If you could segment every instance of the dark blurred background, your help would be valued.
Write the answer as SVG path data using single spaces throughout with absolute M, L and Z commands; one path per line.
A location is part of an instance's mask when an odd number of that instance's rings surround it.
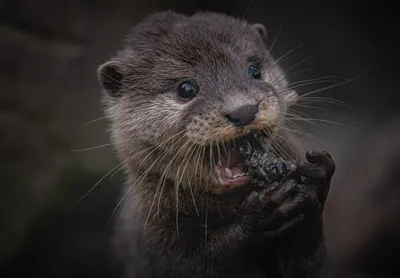
M 377 127 L 393 117 L 400 108 L 397 100 L 400 59 L 398 37 L 398 18 L 394 4 L 388 1 L 354 3 L 350 1 L 316 0 L 294 1 L 285 0 L 275 1 L 198 1 L 72 0 L 68 1 L 54 0 L 0 0 L 0 243 L 0 277 L 118 277 L 120 268 L 111 255 L 108 240 L 112 231 L 107 223 L 118 201 L 123 178 L 121 172 L 103 177 L 118 163 L 109 142 L 106 123 L 100 108 L 100 90 L 96 76 L 96 68 L 112 54 L 129 28 L 149 13 L 167 9 L 188 13 L 203 10 L 223 12 L 267 25 L 270 45 L 277 39 L 272 51 L 275 58 L 290 53 L 282 62 L 292 82 L 300 80 L 331 76 L 354 80 L 336 87 L 315 93 L 315 97 L 333 98 L 352 107 L 332 103 L 309 101 L 300 110 L 315 121 L 298 120 L 299 125 L 311 135 L 304 138 L 305 146 L 329 149 L 338 164 L 327 207 L 328 237 L 333 250 L 340 253 L 350 229 L 357 237 L 365 234 L 364 230 L 355 228 L 351 219 L 345 223 L 329 221 L 329 215 L 346 214 L 343 198 L 349 185 L 342 181 L 354 165 L 347 163 L 358 145 L 369 135 L 378 132 Z M 299 88 L 301 94 L 328 86 L 334 83 L 320 83 Z M 350 205 L 363 189 L 360 181 L 359 187 L 347 200 Z M 380 142 L 372 140 L 368 146 L 379 152 Z M 82 200 L 77 201 L 96 184 L 95 189 Z M 370 217 L 362 211 L 364 202 L 357 217 Z M 397 125 L 399 121 L 393 120 L 391 125 Z M 296 68 L 290 68 L 300 62 Z

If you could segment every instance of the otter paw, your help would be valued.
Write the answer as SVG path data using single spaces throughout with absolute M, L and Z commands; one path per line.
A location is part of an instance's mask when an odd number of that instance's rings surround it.
M 328 152 L 322 151 L 316 151 L 307 151 L 306 156 L 307 162 L 299 166 L 298 171 L 301 175 L 307 179 L 306 183 L 308 186 L 313 185 L 316 187 L 317 194 L 320 202 L 324 204 L 330 187 L 331 179 L 335 171 L 335 164 L 331 156 Z
M 258 192 L 254 191 L 244 200 L 241 206 L 241 211 L 247 223 L 251 228 L 253 232 L 262 237 L 272 237 L 284 232 L 285 231 L 298 224 L 304 217 L 304 209 L 314 194 L 309 194 L 310 188 L 305 187 L 294 180 L 290 179 L 283 182 L 284 183 L 276 182 L 268 187 Z

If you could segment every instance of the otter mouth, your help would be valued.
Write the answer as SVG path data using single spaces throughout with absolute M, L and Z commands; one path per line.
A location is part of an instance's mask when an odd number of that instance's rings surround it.
M 245 136 L 232 140 L 213 148 L 214 158 L 215 167 L 214 168 L 215 174 L 220 186 L 227 187 L 237 186 L 246 184 L 250 183 L 251 179 L 250 174 L 247 172 L 245 163 L 246 157 L 246 148 L 249 144 L 253 146 L 257 144 L 261 144 L 260 139 L 259 133 L 252 133 Z
M 243 162 L 244 158 L 242 156 L 238 151 L 234 149 L 227 150 L 226 155 L 221 155 L 215 167 L 215 170 L 218 180 L 222 186 L 242 185 L 250 181 L 249 174 L 244 170 L 244 166 Z

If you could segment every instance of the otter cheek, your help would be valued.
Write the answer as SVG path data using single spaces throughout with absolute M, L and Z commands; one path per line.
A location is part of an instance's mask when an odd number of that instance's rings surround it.
M 288 108 L 294 105 L 298 102 L 299 96 L 295 90 L 291 90 L 285 89 L 283 93 L 283 102 L 285 106 L 285 108 Z

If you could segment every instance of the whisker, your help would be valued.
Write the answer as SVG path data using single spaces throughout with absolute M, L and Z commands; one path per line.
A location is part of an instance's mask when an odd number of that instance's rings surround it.
M 208 240 L 208 198 L 206 198 L 205 216 L 205 233 L 204 231 L 205 239 L 205 243 L 207 246 Z
M 135 182 L 124 195 L 122 199 L 118 202 L 117 206 L 115 207 L 109 220 L 107 223 L 110 221 L 119 207 L 123 200 L 126 196 L 139 181 L 141 183 L 153 167 L 160 159 L 162 157 L 157 157 L 153 163 L 141 174 Z M 124 210 L 121 214 L 125 211 L 125 207 Z M 142 151 L 143 152 L 146 150 Z M 117 223 L 118 224 L 119 220 Z
M 169 138 L 168 140 L 161 144 L 159 144 L 155 147 L 153 151 L 151 152 L 144 158 L 143 159 L 141 163 L 138 167 L 138 168 L 142 168 L 141 167 L 144 162 L 153 152 L 157 150 L 163 145 L 171 140 L 177 136 L 178 136 L 184 132 L 185 131 L 181 131 L 174 135 Z M 179 141 L 175 141 L 177 142 L 173 145 L 175 146 Z
M 104 116 L 102 117 L 100 117 L 96 119 L 90 121 L 84 124 L 78 128 L 74 131 L 73 131 L 71 135 L 72 137 L 80 130 L 91 124 L 99 121 L 108 117 Z
M 299 69 L 299 70 L 293 73 L 287 73 L 286 76 L 287 78 L 292 77 L 299 74 L 310 70 L 310 68 L 302 68 L 304 69 Z
M 326 138 L 321 137 L 314 134 L 309 133 L 302 130 L 287 128 L 289 127 L 282 127 L 282 129 L 286 130 L 289 132 L 294 133 L 299 136 L 304 136 L 308 138 L 316 141 L 322 144 L 326 144 L 327 142 L 334 143 Z
M 108 220 L 106 224 L 106 227 L 108 227 L 108 226 L 111 221 L 113 217 L 117 211 L 119 207 L 123 201 L 130 192 L 132 189 L 132 187 L 130 187 L 122 197 L 113 210 L 111 215 Z M 119 221 L 118 220 L 116 224 L 118 225 Z
M 286 152 L 281 145 L 274 141 L 272 141 L 272 145 L 270 146 L 274 146 L 278 151 L 279 155 L 283 157 L 285 159 L 292 157 Z M 282 136 L 279 134 L 277 134 L 277 138 L 280 144 L 282 141 Z
M 316 93 L 322 92 L 330 89 L 335 88 L 342 85 L 349 83 L 355 80 L 360 77 L 355 77 L 355 78 L 344 80 L 346 81 L 339 82 L 335 84 L 329 86 L 323 87 L 325 88 L 316 89 L 302 95 L 302 97 L 306 97 L 312 95 Z
M 196 164 L 195 173 L 196 181 L 199 182 L 200 182 L 202 177 L 200 173 L 200 178 L 198 175 L 198 171 L 199 167 L 203 167 L 200 165 L 201 149 L 203 148 L 203 144 L 202 144 L 200 145 L 199 146 L 199 150 L 197 152 L 197 156 L 195 164 Z M 197 180 L 198 179 L 200 180 Z
M 180 132 L 170 137 L 166 140 L 164 142 L 158 143 L 156 147 L 151 146 L 143 151 L 139 152 L 142 153 L 145 151 L 149 150 L 153 148 L 153 149 L 147 156 L 143 158 L 141 163 L 138 168 L 140 168 L 141 167 L 143 163 L 145 163 L 152 153 L 159 149 L 164 145 L 170 141 L 174 138 L 182 133 L 183 131 Z M 121 170 L 124 166 L 123 164 L 118 170 L 116 170 L 110 178 L 110 179 Z M 179 141 L 177 141 L 172 147 L 176 145 Z
M 333 114 L 333 112 L 328 110 L 321 107 L 318 107 L 309 105 L 299 104 L 294 105 L 297 107 L 301 107 L 311 109 L 316 110 L 329 114 Z
M 283 19 L 280 23 L 277 34 L 274 39 L 271 46 L 268 51 L 270 53 L 272 53 L 272 51 L 275 45 L 282 30 L 283 22 L 282 23 Z
M 189 141 L 186 141 L 175 154 L 167 165 L 163 172 L 161 177 L 163 177 L 167 172 L 169 168 L 175 159 L 180 153 L 183 148 L 187 145 Z M 161 193 L 159 194 L 158 203 L 158 213 L 159 215 L 160 204 L 163 188 L 165 184 L 165 182 L 164 182 L 161 188 Z M 185 137 L 182 137 L 178 140 L 180 141 Z M 179 231 L 177 231 L 178 235 L 178 239 L 179 237 Z M 151 212 L 150 210 L 148 216 L 148 218 L 150 214 Z M 178 209 L 178 207 L 176 208 Z M 178 214 L 178 210 L 177 211 Z
M 96 183 L 85 195 L 84 193 L 84 196 L 80 198 L 77 202 L 78 203 L 88 196 L 94 189 L 99 184 L 115 169 L 117 168 L 123 163 L 127 161 L 132 158 L 129 158 L 127 159 L 123 162 L 119 164 L 115 167 L 113 168 L 109 171 L 97 182 Z
M 166 175 L 162 175 L 158 181 L 156 186 L 156 190 L 151 204 L 146 219 L 144 223 L 143 230 L 145 230 L 152 211 L 155 204 L 156 197 L 159 195 L 160 196 L 162 195 L 163 185 L 165 184 L 166 180 Z M 156 160 L 158 159 L 162 160 L 158 156 Z M 163 156 L 167 154 L 165 153 L 164 153 L 162 157 L 165 157 Z M 143 177 L 142 181 L 144 179 Z M 163 184 L 162 186 L 160 185 Z M 159 191 L 160 189 L 160 193 Z
M 307 97 L 300 96 L 298 103 L 321 103 L 336 104 L 349 109 L 352 110 L 357 113 L 358 112 L 355 108 L 344 102 L 339 100 L 326 97 L 313 97 L 305 96 Z
M 283 81 L 278 79 L 284 77 L 285 78 L 287 73 L 291 71 L 291 70 L 305 62 L 314 58 L 320 55 L 314 55 L 312 56 L 311 56 L 302 60 L 294 65 L 290 67 L 281 74 L 273 81 L 270 83 L 274 86 L 276 81 Z
M 203 158 L 205 157 L 205 153 L 206 147 L 203 143 L 202 145 L 202 152 L 201 157 Z M 203 177 L 203 171 L 204 171 L 203 167 L 201 167 L 200 176 L 201 180 Z
M 188 164 L 190 160 L 190 158 L 195 150 L 196 150 L 197 146 L 196 147 L 195 142 L 188 148 L 193 150 L 191 151 L 186 152 L 186 154 L 183 160 L 182 161 L 182 165 L 186 158 L 186 160 L 187 160 L 185 165 L 182 171 L 181 177 L 180 178 L 178 182 L 177 181 L 177 186 L 179 186 L 181 182 L 185 172 Z M 192 188 L 191 187 L 189 183 L 189 187 L 193 201 L 194 206 L 198 216 L 199 216 L 199 214 L 195 200 Z
M 253 0 L 250 0 L 250 1 L 242 17 L 242 20 L 244 20 L 252 4 Z
M 288 118 L 286 119 L 298 121 L 303 121 L 315 124 L 316 123 L 320 122 L 321 123 L 327 123 L 332 124 L 354 128 L 355 127 L 349 124 L 333 121 L 323 119 L 319 119 L 309 118 L 308 119 L 302 118 Z
M 306 83 L 306 84 L 310 84 L 309 82 L 320 81 L 330 82 L 334 82 L 334 81 L 338 82 L 341 80 L 345 80 L 345 78 L 336 76 L 326 76 L 324 77 L 314 78 L 310 79 L 302 80 L 290 83 L 289 83 L 288 87 L 293 88 L 292 86 L 294 85 Z M 312 84 L 314 83 L 310 83 Z
M 106 143 L 108 144 L 97 145 L 97 146 L 81 149 L 69 149 L 70 152 L 81 152 L 93 150 L 109 146 L 111 146 L 114 144 L 112 143 Z
M 140 185 L 144 180 L 147 176 L 150 171 L 158 161 L 160 161 L 162 156 L 158 156 L 154 161 L 139 177 L 135 182 L 133 186 L 140 186 Z M 149 210 L 149 211 L 148 215 L 144 224 L 144 227 L 143 229 L 144 231 L 147 225 L 147 222 L 151 213 L 153 204 L 152 204 Z
M 159 161 L 167 155 L 167 151 L 164 151 L 164 153 L 162 156 L 158 156 L 150 166 L 142 173 L 140 177 L 136 180 L 135 185 L 138 186 L 142 183 L 147 175 L 157 162 Z M 149 212 L 144 225 L 144 230 L 146 226 L 152 210 L 152 205 L 149 210 Z M 184 138 L 182 137 L 177 141 L 179 142 Z M 177 152 L 176 156 L 178 154 Z M 161 198 L 161 193 L 160 196 Z M 172 163 L 172 160 L 171 161 Z M 162 177 L 161 178 L 162 180 Z M 160 180 L 159 181 L 160 183 Z M 157 184 L 158 186 L 158 183 Z M 155 193 L 156 195 L 156 192 Z
M 213 164 L 213 144 L 211 141 L 210 146 L 210 154 L 209 152 L 210 158 L 209 156 L 210 162 L 210 169 L 214 169 Z
M 109 143 L 103 144 L 91 147 L 80 149 L 70 149 L 67 151 L 74 152 L 81 152 L 93 150 L 109 146 L 111 146 L 115 143 L 111 142 Z M 123 140 L 120 142 L 128 142 L 132 140 L 130 139 L 126 139 L 128 140 Z
M 273 64 L 269 67 L 272 67 L 279 63 L 280 62 L 287 57 L 290 57 L 291 54 L 299 48 L 303 46 L 303 44 L 299 44 L 288 51 L 272 63 Z
M 280 93 L 283 93 L 292 90 L 308 86 L 313 85 L 325 83 L 331 83 L 336 84 L 340 82 L 341 81 L 325 79 L 320 79 L 322 80 L 313 80 L 301 81 L 295 82 L 288 86 L 287 89 L 280 91 Z M 303 95 L 299 95 L 300 98 Z M 294 84 L 297 83 L 296 85 Z
M 297 117 L 301 118 L 306 119 L 310 118 L 310 116 L 303 112 L 296 110 L 297 111 L 292 110 L 288 110 L 284 116 L 285 119 L 289 119 L 288 116 L 294 117 L 297 118 Z
M 153 148 L 154 147 L 149 147 L 139 152 L 133 156 L 129 158 L 112 169 L 101 179 L 103 179 L 110 173 L 118 167 L 121 166 L 111 177 L 115 175 L 119 170 L 123 168 L 125 164 L 130 162 L 131 161 L 140 154 L 141 154 Z M 138 184 L 137 183 L 142 181 L 156 163 L 160 160 L 161 156 L 155 159 L 155 160 L 143 173 L 135 182 L 134 185 Z M 109 223 L 119 207 L 125 197 L 126 196 L 133 186 L 125 193 L 125 194 L 123 198 L 119 201 L 117 205 L 114 209 L 110 218 L 107 222 L 107 224 Z M 160 147 L 165 144 L 176 136 L 177 134 L 170 137 L 163 142 L 157 145 Z M 96 186 L 98 185 L 96 184 L 91 190 Z M 91 193 L 89 191 L 87 194 Z M 98 181 L 101 182 L 101 181 L 102 180 Z

